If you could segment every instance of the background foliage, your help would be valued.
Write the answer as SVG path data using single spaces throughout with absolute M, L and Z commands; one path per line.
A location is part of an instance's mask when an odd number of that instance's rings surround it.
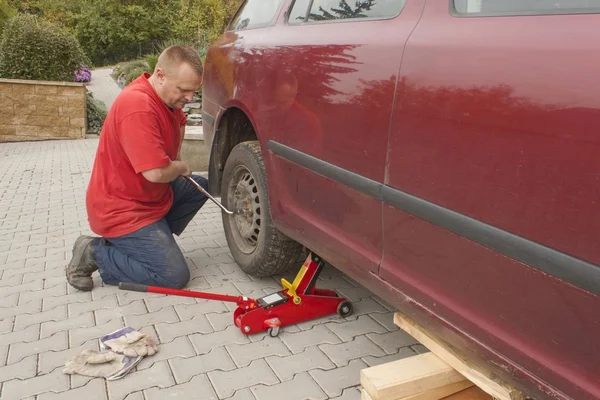
M 55 24 L 75 36 L 91 61 L 97 66 L 108 65 L 140 58 L 157 53 L 157 47 L 166 41 L 174 41 L 191 45 L 200 51 L 218 38 L 243 0 L 71 0 L 67 1 L 45 0 L 0 0 L 0 23 L 17 12 L 35 15 L 39 21 L 47 21 Z
M 55 25 L 45 21 L 36 21 L 34 17 L 29 15 L 19 15 L 7 21 L 0 40 L 0 77 L 20 79 L 75 81 L 74 71 L 79 70 L 81 64 L 89 64 L 89 60 L 75 38 Z

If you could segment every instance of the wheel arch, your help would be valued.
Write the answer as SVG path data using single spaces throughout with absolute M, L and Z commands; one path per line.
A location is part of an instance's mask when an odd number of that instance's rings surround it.
M 238 105 L 232 105 L 223 111 L 215 122 L 216 129 L 211 146 L 209 164 L 209 192 L 215 196 L 220 196 L 222 176 L 226 161 L 234 147 L 240 143 L 250 141 L 259 140 L 258 134 L 252 119 L 242 106 Z

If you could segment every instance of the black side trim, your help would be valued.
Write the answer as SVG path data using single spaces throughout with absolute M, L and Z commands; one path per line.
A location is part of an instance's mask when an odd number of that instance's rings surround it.
M 392 206 L 454 233 L 542 271 L 564 280 L 574 285 L 600 295 L 600 267 L 594 265 L 566 254 L 458 213 L 431 203 L 424 200 L 384 185 L 383 192 L 383 201 Z
M 213 116 L 204 111 L 202 111 L 202 118 L 205 120 L 209 121 L 210 123 L 214 123 L 216 118 Z
M 267 142 L 267 148 L 279 156 L 326 177 L 352 188 L 363 194 L 382 200 L 382 184 L 378 182 L 365 177 L 316 158 L 274 141 Z
M 498 252 L 595 294 L 600 296 L 600 267 L 545 246 L 445 208 L 344 169 L 276 142 L 269 141 L 266 147 L 276 154 L 288 160 L 372 197 L 403 211 Z

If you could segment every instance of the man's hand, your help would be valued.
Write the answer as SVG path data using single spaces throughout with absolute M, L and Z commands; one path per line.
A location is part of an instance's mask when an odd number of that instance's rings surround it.
M 166 183 L 170 182 L 180 176 L 190 176 L 192 172 L 188 165 L 181 161 L 171 161 L 167 166 L 160 168 L 153 169 L 141 172 L 142 174 L 148 181 L 156 183 Z

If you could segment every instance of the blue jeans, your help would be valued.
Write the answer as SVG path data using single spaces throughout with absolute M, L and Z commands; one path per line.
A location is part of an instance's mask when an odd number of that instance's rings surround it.
M 182 178 L 178 178 L 170 183 L 174 194 L 174 200 L 171 208 L 165 217 L 132 233 L 120 237 L 101 240 L 93 247 L 100 275 L 105 284 L 112 285 L 117 285 L 121 282 L 137 283 L 146 285 L 173 288 L 182 288 L 187 284 L 190 278 L 190 272 L 184 256 L 172 235 L 180 235 L 208 199 L 189 182 Z M 200 176 L 190 176 L 206 190 L 208 187 L 208 180 Z

